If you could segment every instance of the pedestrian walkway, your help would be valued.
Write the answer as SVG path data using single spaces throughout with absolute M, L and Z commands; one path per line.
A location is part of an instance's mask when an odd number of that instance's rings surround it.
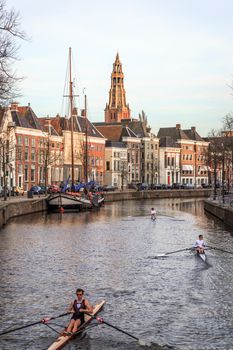
M 0 200 L 0 206 L 2 207 L 11 203 L 18 203 L 28 201 L 33 201 L 42 199 L 46 198 L 46 195 L 34 195 L 33 198 L 28 198 L 26 194 L 22 195 L 14 196 L 7 196 L 6 200 L 4 200 L 4 197 L 1 197 Z

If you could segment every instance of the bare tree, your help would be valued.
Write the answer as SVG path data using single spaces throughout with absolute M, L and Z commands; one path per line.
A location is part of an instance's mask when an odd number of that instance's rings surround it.
M 42 182 L 45 186 L 45 192 L 47 193 L 48 178 L 49 170 L 49 169 L 54 167 L 56 166 L 59 168 L 61 168 L 63 164 L 63 154 L 60 149 L 59 151 L 54 150 L 53 146 L 54 142 L 55 141 L 51 140 L 51 137 L 48 133 L 48 135 L 44 140 L 43 145 L 41 144 L 39 156 L 39 164 L 41 164 L 41 168 L 43 169 L 40 180 L 40 185 Z
M 227 182 L 227 186 L 228 192 L 230 191 L 230 187 L 232 186 L 233 175 L 232 171 L 233 167 L 233 115 L 232 113 L 228 113 L 223 119 L 223 132 L 222 132 L 224 139 L 224 143 L 226 159 Z
M 12 68 L 15 61 L 19 59 L 17 54 L 19 49 L 19 45 L 17 45 L 16 40 L 19 39 L 26 40 L 26 35 L 20 28 L 20 20 L 19 13 L 14 10 L 6 10 L 6 4 L 4 0 L 0 0 L 0 103 L 5 104 L 15 97 L 19 96 L 18 82 L 23 78 L 19 78 L 16 73 Z
M 208 138 L 209 144 L 207 157 L 209 166 L 209 169 L 213 167 L 214 187 L 214 200 L 216 199 L 217 193 L 217 170 L 219 167 L 220 163 L 222 163 L 222 138 L 220 135 L 220 131 L 215 131 L 217 130 L 212 129 L 210 133 Z M 211 181 L 211 175 L 209 180 Z

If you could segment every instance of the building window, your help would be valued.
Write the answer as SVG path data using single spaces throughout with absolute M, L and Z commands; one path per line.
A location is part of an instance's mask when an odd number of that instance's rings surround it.
M 110 162 L 108 160 L 106 163 L 106 170 L 109 171 L 110 171 Z
M 20 146 L 17 150 L 17 160 L 22 160 L 22 150 Z
M 25 136 L 24 141 L 25 146 L 28 146 L 29 144 L 29 140 L 27 136 L 26 138 Z
M 18 174 L 22 174 L 23 173 L 22 169 L 23 171 L 22 164 L 18 164 Z
M 25 182 L 28 182 L 28 165 L 25 165 L 24 170 L 24 178 Z
M 33 138 L 32 137 L 31 142 L 32 147 L 35 147 L 35 139 Z
M 17 137 L 17 141 L 18 145 L 22 145 L 22 136 L 20 135 L 18 136 Z
M 35 182 L 35 167 L 33 164 L 31 167 L 31 181 L 34 182 Z
M 33 147 L 31 150 L 31 160 L 34 161 L 35 161 L 35 150 Z
M 25 148 L 24 157 L 26 162 L 27 161 L 29 160 L 29 152 L 28 148 Z

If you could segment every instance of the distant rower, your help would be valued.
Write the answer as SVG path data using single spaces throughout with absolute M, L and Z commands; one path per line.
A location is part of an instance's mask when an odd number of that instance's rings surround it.
M 200 234 L 194 245 L 194 249 L 195 248 L 197 253 L 202 254 L 205 252 L 206 244 L 204 243 L 203 236 L 204 235 Z
M 156 219 L 156 210 L 153 208 L 151 208 L 151 219 L 154 220 Z

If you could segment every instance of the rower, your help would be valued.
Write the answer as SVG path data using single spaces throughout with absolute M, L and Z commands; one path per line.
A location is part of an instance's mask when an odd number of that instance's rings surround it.
M 66 334 L 73 333 L 77 331 L 80 326 L 80 325 L 84 323 L 84 314 L 85 312 L 89 313 L 93 313 L 93 308 L 87 299 L 84 298 L 84 290 L 79 288 L 76 291 L 77 298 L 70 304 L 68 311 L 69 312 L 73 313 L 72 317 L 66 331 Z
M 194 245 L 194 249 L 195 248 L 197 253 L 200 254 L 204 254 L 205 252 L 206 244 L 204 243 L 203 236 L 204 235 L 200 234 Z
M 153 208 L 151 208 L 151 219 L 154 220 L 156 219 L 156 210 Z

